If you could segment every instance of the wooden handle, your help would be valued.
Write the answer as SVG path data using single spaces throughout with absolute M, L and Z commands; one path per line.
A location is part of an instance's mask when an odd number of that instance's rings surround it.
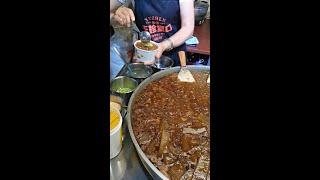
M 180 63 L 181 67 L 185 67 L 186 65 L 186 56 L 185 51 L 179 51 L 178 53 L 180 61 Z

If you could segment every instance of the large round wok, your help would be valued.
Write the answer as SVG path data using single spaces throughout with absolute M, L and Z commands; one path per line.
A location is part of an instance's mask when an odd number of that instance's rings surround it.
M 169 179 L 161 173 L 152 163 L 141 149 L 135 137 L 132 127 L 132 123 L 134 123 L 131 118 L 132 110 L 132 106 L 137 96 L 148 84 L 161 78 L 169 75 L 175 72 L 179 72 L 180 71 L 180 67 L 174 67 L 169 69 L 158 72 L 154 74 L 142 82 L 137 88 L 132 95 L 129 102 L 127 112 L 127 120 L 129 132 L 134 145 L 141 160 L 143 164 L 147 170 L 154 179 Z M 199 72 L 209 72 L 211 67 L 207 66 L 187 66 L 187 70 L 188 69 L 192 72 L 198 71 Z

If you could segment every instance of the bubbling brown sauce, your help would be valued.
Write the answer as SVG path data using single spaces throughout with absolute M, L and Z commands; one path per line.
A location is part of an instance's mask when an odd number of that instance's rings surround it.
M 139 49 L 150 51 L 156 50 L 158 47 L 156 44 L 150 42 L 150 43 L 147 44 L 151 46 L 147 46 L 143 44 L 145 43 L 139 42 L 137 42 L 136 45 Z
M 133 130 L 136 138 L 142 150 L 153 164 L 166 176 L 170 179 L 206 179 L 209 173 L 210 151 L 210 88 L 206 81 L 209 74 L 202 72 L 192 72 L 196 82 L 192 83 L 180 82 L 177 77 L 177 73 L 172 74 L 157 81 L 152 82 L 141 91 L 136 98 L 132 108 L 132 114 Z

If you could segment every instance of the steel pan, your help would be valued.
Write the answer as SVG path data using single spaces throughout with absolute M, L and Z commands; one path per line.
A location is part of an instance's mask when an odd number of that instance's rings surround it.
M 127 115 L 126 117 L 130 136 L 136 149 L 140 159 L 147 170 L 154 179 L 168 179 L 163 173 L 158 170 L 156 166 L 149 160 L 145 154 L 141 149 L 135 137 L 132 127 L 132 123 L 134 123 L 131 118 L 132 110 L 132 106 L 138 94 L 142 91 L 143 91 L 146 86 L 152 82 L 169 75 L 175 72 L 179 72 L 181 67 L 177 66 L 172 68 L 157 72 L 148 78 L 143 81 L 135 90 L 130 98 L 127 111 Z M 192 72 L 209 72 L 210 70 L 210 66 L 187 66 L 187 69 L 191 71 Z

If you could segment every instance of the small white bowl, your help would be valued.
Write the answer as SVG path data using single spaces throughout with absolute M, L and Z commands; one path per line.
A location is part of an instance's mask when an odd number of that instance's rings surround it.
M 118 115 L 119 117 L 119 121 L 116 127 L 115 127 L 111 130 L 110 131 L 110 159 L 111 159 L 117 156 L 120 152 L 122 148 L 122 142 L 123 138 L 122 133 L 122 126 L 123 120 L 120 111 L 112 107 L 110 107 L 110 111 L 111 110 L 115 111 Z
M 147 65 L 154 64 L 155 58 L 155 56 L 158 50 L 159 46 L 159 44 L 153 41 L 149 41 L 152 43 L 156 45 L 157 45 L 157 49 L 153 50 L 150 51 L 141 49 L 136 46 L 137 43 L 140 42 L 141 42 L 141 40 L 137 40 L 134 44 L 135 50 L 135 57 L 137 61 L 138 62 L 142 62 Z

